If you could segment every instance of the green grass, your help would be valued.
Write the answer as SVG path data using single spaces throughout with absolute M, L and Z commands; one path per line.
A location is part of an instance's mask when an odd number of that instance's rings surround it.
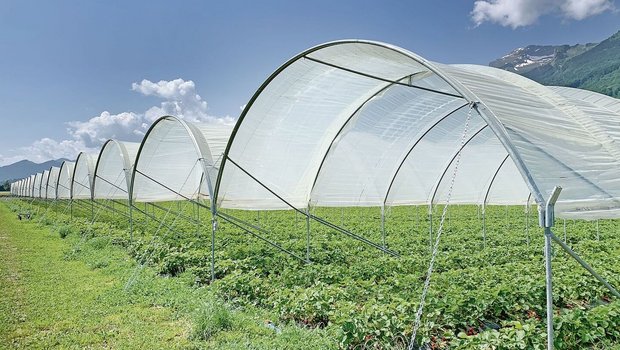
M 274 319 L 274 315 L 254 308 L 234 309 L 215 298 L 209 289 L 194 287 L 195 276 L 183 273 L 176 278 L 161 277 L 152 268 L 139 266 L 111 236 L 80 235 L 79 225 L 58 222 L 49 215 L 41 221 L 17 221 L 16 214 L 0 203 L 0 319 L 0 349 L 79 349 L 83 348 L 106 349 L 268 349 L 304 348 L 309 349 L 328 348 L 330 342 L 322 332 L 284 325 L 281 333 L 277 334 L 265 325 L 265 319 Z
M 187 319 L 191 325 L 187 334 L 191 347 L 214 349 L 403 349 L 409 339 L 429 258 L 429 223 L 436 230 L 439 224 L 440 205 L 431 219 L 425 206 L 387 208 L 385 225 L 385 242 L 388 247 L 399 252 L 401 257 L 392 257 L 316 222 L 310 222 L 310 264 L 292 257 L 220 219 L 215 242 L 215 282 L 211 284 L 210 217 L 206 209 L 199 211 L 189 202 L 178 202 L 137 205 L 164 223 L 143 216 L 136 208 L 133 212 L 133 240 L 129 239 L 127 212 L 122 203 L 101 202 L 115 210 L 96 208 L 94 225 L 86 224 L 91 217 L 90 202 L 74 203 L 74 221 L 69 221 L 67 203 L 13 201 L 11 205 L 34 213 L 34 220 L 60 231 L 67 224 L 72 226 L 63 240 L 58 232 L 50 233 L 58 241 L 70 243 L 62 255 L 65 259 L 84 263 L 91 269 L 110 274 L 123 283 L 111 292 L 109 298 L 117 302 L 128 301 L 172 309 L 177 317 Z M 533 213 L 526 222 L 523 207 L 487 206 L 486 237 L 482 238 L 480 213 L 477 207 L 454 205 L 449 209 L 417 341 L 436 349 L 524 348 L 541 350 L 545 344 L 545 289 L 542 246 L 544 238 Z M 556 349 L 614 349 L 620 345 L 620 302 L 556 246 L 553 256 Z M 618 220 L 600 220 L 600 235 L 595 222 L 567 220 L 567 243 L 614 285 L 620 285 L 620 239 L 617 235 Z M 223 210 L 264 231 L 263 236 L 303 258 L 306 251 L 306 219 L 292 211 L 255 211 Z M 380 207 L 368 208 L 312 208 L 315 215 L 340 225 L 375 242 L 381 242 Z M 562 238 L 563 220 L 559 219 L 554 231 Z M 135 269 L 135 261 L 146 264 L 143 269 Z M 112 252 L 124 258 L 119 261 Z

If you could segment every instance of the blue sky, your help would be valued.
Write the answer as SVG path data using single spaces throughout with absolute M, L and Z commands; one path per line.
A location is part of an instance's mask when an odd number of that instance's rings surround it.
M 80 149 L 96 150 L 101 140 L 111 137 L 137 140 L 156 114 L 175 111 L 189 119 L 209 122 L 234 121 L 245 103 L 268 75 L 296 53 L 326 41 L 355 38 L 384 41 L 410 50 L 428 59 L 444 63 L 470 63 L 485 64 L 515 48 L 532 44 L 570 44 L 601 41 L 620 29 L 620 16 L 612 0 L 551 0 L 417 1 L 412 0 L 354 1 L 269 1 L 53 1 L 1 0 L 0 5 L 0 104 L 2 111 L 0 134 L 0 166 L 25 158 L 38 162 L 62 156 L 73 158 Z

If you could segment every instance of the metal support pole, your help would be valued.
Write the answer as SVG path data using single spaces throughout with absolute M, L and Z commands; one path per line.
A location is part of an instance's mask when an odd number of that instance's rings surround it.
M 620 293 L 612 286 L 601 276 L 595 271 L 594 271 L 592 267 L 583 260 L 569 247 L 552 233 L 551 234 L 551 238 L 561 246 L 563 250 L 565 250 L 572 257 L 585 269 L 591 274 L 609 290 L 616 297 L 620 298 Z
M 212 211 L 212 224 L 211 245 L 211 282 L 214 282 L 215 278 L 215 235 L 217 228 L 217 220 L 215 211 Z M 213 207 L 215 207 L 214 204 Z
M 553 306 L 552 283 L 551 249 L 551 227 L 545 227 L 545 265 L 546 287 L 546 291 L 547 335 L 547 343 L 548 341 L 547 349 L 552 350 L 554 346 L 553 341 L 554 341 L 553 318 Z
M 551 228 L 554 224 L 554 206 L 563 188 L 556 186 L 547 201 L 544 207 L 539 205 L 539 225 L 544 228 L 545 240 L 544 250 L 545 256 L 546 295 L 547 333 L 547 350 L 553 350 L 554 346 L 553 341 L 554 341 L 553 316 L 553 302 L 552 285 L 551 246 L 552 235 Z
M 71 202 L 69 202 L 70 208 L 70 220 L 73 221 L 73 201 L 72 199 L 68 200 Z
M 382 240 L 382 244 L 383 248 L 386 248 L 385 231 L 385 206 L 383 203 L 381 206 L 381 228 Z
M 312 262 L 310 260 L 310 205 L 309 203 L 306 209 L 306 237 L 306 262 L 308 263 Z
M 130 242 L 134 241 L 133 240 L 133 206 L 131 198 L 128 200 L 129 208 L 129 224 L 130 238 Z
M 567 234 L 566 223 L 566 219 L 563 219 L 563 227 L 564 239 L 564 243 L 566 243 L 567 239 Z
M 432 254 L 433 246 L 433 221 L 432 208 L 430 212 L 429 210 L 429 246 L 431 254 Z
M 483 203 L 482 211 L 481 216 L 482 214 L 482 227 L 483 245 L 483 249 L 487 248 L 486 247 L 486 207 Z

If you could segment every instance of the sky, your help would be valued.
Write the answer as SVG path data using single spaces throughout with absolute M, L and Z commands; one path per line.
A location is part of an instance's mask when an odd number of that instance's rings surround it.
M 80 151 L 98 152 L 100 145 L 108 138 L 139 142 L 151 123 L 161 115 L 176 115 L 190 121 L 208 123 L 234 123 L 243 107 L 266 78 L 290 58 L 310 47 L 329 41 L 344 39 L 363 39 L 380 41 L 396 45 L 436 62 L 485 64 L 517 48 L 533 44 L 575 44 L 601 41 L 620 30 L 620 5 L 613 0 L 350 0 L 268 0 L 184 1 L 60 0 L 56 1 L 0 0 L 0 167 L 26 158 L 35 162 L 61 158 L 74 159 Z

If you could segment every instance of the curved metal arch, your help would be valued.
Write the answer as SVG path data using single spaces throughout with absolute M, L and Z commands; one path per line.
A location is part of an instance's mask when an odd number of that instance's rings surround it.
M 492 186 L 499 172 L 505 163 L 506 161 L 510 156 L 508 153 L 503 159 L 499 166 L 494 173 L 489 183 L 485 192 L 485 195 L 483 199 L 483 213 L 487 202 L 488 196 L 490 192 Z
M 93 186 L 94 180 L 94 168 L 92 164 L 92 158 L 90 154 L 84 152 L 80 152 L 76 159 L 74 168 L 71 176 L 70 195 L 71 199 L 73 199 L 74 191 L 75 175 L 79 161 L 82 157 L 86 157 L 86 159 L 88 170 L 88 179 L 89 183 L 90 199 L 94 198 Z M 79 183 L 80 184 L 83 186 L 83 184 Z
M 336 140 L 341 134 L 342 132 L 349 123 L 367 103 L 377 96 L 386 91 L 395 85 L 396 85 L 396 81 L 387 84 L 374 92 L 357 107 L 343 123 L 338 131 L 334 136 L 331 141 L 321 161 L 317 170 L 311 188 L 310 186 L 309 196 L 311 197 L 313 191 L 322 169 L 325 161 L 332 150 L 332 148 Z M 405 76 L 398 80 L 397 81 L 400 81 L 416 74 L 412 74 Z M 310 198 L 307 199 L 310 201 Z
M 37 198 L 37 196 L 35 196 L 35 192 L 37 189 L 38 187 L 39 193 L 38 193 L 40 197 L 40 186 L 41 182 L 42 174 L 41 172 L 37 172 L 39 173 L 35 174 L 35 179 L 33 185 L 33 198 Z
M 66 169 L 66 166 L 72 163 L 75 167 L 75 162 L 68 161 L 64 160 L 66 161 L 63 161 L 59 169 L 59 174 L 57 179 L 56 180 L 56 186 L 55 190 L 57 200 L 59 197 L 58 189 L 59 190 L 61 176 L 63 169 Z M 71 174 L 68 174 L 70 180 L 72 177 L 73 171 L 72 169 Z M 70 200 L 71 198 L 71 193 L 70 191 L 69 198 Z
M 463 108 L 469 105 L 469 103 L 462 105 L 438 119 L 415 141 L 403 158 L 400 163 L 396 170 L 392 176 L 383 201 L 384 207 L 386 203 L 396 178 L 398 175 L 402 167 L 414 149 L 423 138 L 439 124 Z
M 54 169 L 58 169 L 58 173 L 60 169 L 61 168 L 53 166 L 51 167 L 50 167 L 47 179 L 46 180 L 46 194 L 45 198 L 48 199 L 49 199 L 47 193 L 48 193 L 48 189 L 50 184 L 50 178 L 52 175 L 53 168 Z M 56 189 L 54 189 L 54 192 L 56 192 Z M 57 198 L 53 198 L 51 199 L 55 199 Z M 56 180 L 57 182 L 57 179 Z
M 374 41 L 358 40 L 342 40 L 329 42 L 315 46 L 300 53 L 295 56 L 276 69 L 259 87 L 246 105 L 232 131 L 225 150 L 223 154 L 222 159 L 215 186 L 213 200 L 215 208 L 217 205 L 222 176 L 227 163 L 229 153 L 237 133 L 247 114 L 257 99 L 268 85 L 282 72 L 291 65 L 306 56 L 321 49 L 336 45 L 358 43 L 379 46 L 407 56 L 427 68 L 432 72 L 436 74 L 440 77 L 457 92 L 462 93 L 453 83 L 445 78 L 445 75 L 423 58 L 401 48 L 384 43 Z M 471 102 L 466 96 L 462 97 Z
M 138 149 L 131 174 L 131 180 L 129 190 L 129 198 L 131 202 L 133 202 L 134 192 L 134 182 L 136 174 L 138 171 L 138 164 L 142 151 L 147 140 L 152 131 L 163 121 L 167 120 L 179 123 L 186 131 L 191 141 L 198 156 L 197 160 L 199 160 L 204 174 L 207 179 L 207 185 L 211 199 L 213 198 L 213 192 L 210 178 L 208 175 L 207 167 L 205 163 L 206 155 L 213 163 L 213 158 L 207 141 L 202 134 L 193 129 L 186 121 L 174 116 L 163 116 L 159 118 L 150 126 L 142 140 Z M 207 148 L 206 150 L 209 154 L 204 154 L 200 144 L 198 141 L 199 137 Z M 201 186 L 202 184 L 202 177 L 201 179 Z
M 215 203 L 214 207 L 217 205 L 222 178 L 227 162 L 229 153 L 236 136 L 238 130 L 250 109 L 266 87 L 282 72 L 288 67 L 303 57 L 321 49 L 335 45 L 356 43 L 372 45 L 378 46 L 399 53 L 412 59 L 434 73 L 449 85 L 467 101 L 473 103 L 476 111 L 493 131 L 512 158 L 530 190 L 534 195 L 538 203 L 544 203 L 545 199 L 516 148 L 512 143 L 505 129 L 495 114 L 482 103 L 481 109 L 477 104 L 481 103 L 477 96 L 457 80 L 452 78 L 441 69 L 423 58 L 407 50 L 388 44 L 374 41 L 354 40 L 343 40 L 330 42 L 318 45 L 300 53 L 289 60 L 274 71 L 261 85 L 254 94 L 242 112 L 232 132 L 223 155 L 220 170 L 216 181 L 213 200 Z
M 598 190 L 603 193 L 615 202 L 620 204 L 620 199 L 616 198 L 616 197 L 609 193 L 586 177 L 580 174 L 580 173 L 552 155 L 548 152 L 533 143 L 528 139 L 519 133 L 518 135 L 521 139 L 526 142 L 533 146 L 536 150 L 550 157 L 554 161 L 561 166 L 573 173 L 577 175 L 578 178 L 584 181 Z M 541 206 L 543 204 L 537 203 Z
M 39 198 L 46 199 L 46 195 L 44 196 L 42 191 L 44 187 L 44 185 L 46 190 L 47 183 L 49 176 L 49 169 L 43 171 L 40 182 L 39 194 Z M 44 182 L 44 178 L 45 180 L 45 185 Z M 47 173 L 47 177 L 46 179 L 46 175 Z
M 28 197 L 31 197 L 31 199 L 34 195 L 34 185 L 36 174 L 32 174 L 34 175 L 30 175 L 29 179 L 28 188 Z
M 556 91 L 538 83 L 533 84 L 526 78 L 520 75 L 516 75 L 507 71 L 501 70 L 495 70 L 495 68 L 484 66 L 475 66 L 477 71 L 486 72 L 491 72 L 495 78 L 504 82 L 511 84 L 538 96 L 542 100 L 554 107 L 565 116 L 583 128 L 583 131 L 588 134 L 591 138 L 597 140 L 606 151 L 620 163 L 620 147 L 613 143 L 606 142 L 598 135 L 607 134 L 605 130 L 601 128 L 599 123 L 594 120 L 578 106 L 570 103 L 569 99 Z M 465 67 L 472 65 L 454 65 Z M 594 105 L 597 108 L 605 108 Z
M 127 151 L 122 143 L 115 139 L 109 139 L 103 144 L 99 153 L 94 171 L 92 189 L 92 196 L 94 200 L 94 195 L 98 177 L 102 179 L 104 178 L 99 177 L 98 174 L 99 167 L 102 155 L 109 143 L 110 144 L 115 144 L 117 148 L 121 151 L 121 155 L 123 164 L 123 170 L 125 173 L 124 177 L 127 184 L 128 190 L 130 185 L 127 176 L 127 171 L 130 170 L 131 166 L 128 162 L 129 157 Z M 128 199 L 131 200 L 131 198 Z
M 463 143 L 453 155 L 450 160 L 446 165 L 441 175 L 436 182 L 432 188 L 432 195 L 429 202 L 429 208 L 432 208 L 437 192 L 442 181 L 445 175 L 455 159 L 467 145 L 467 144 L 477 136 L 484 130 L 488 127 L 488 125 L 484 125 L 475 132 Z

